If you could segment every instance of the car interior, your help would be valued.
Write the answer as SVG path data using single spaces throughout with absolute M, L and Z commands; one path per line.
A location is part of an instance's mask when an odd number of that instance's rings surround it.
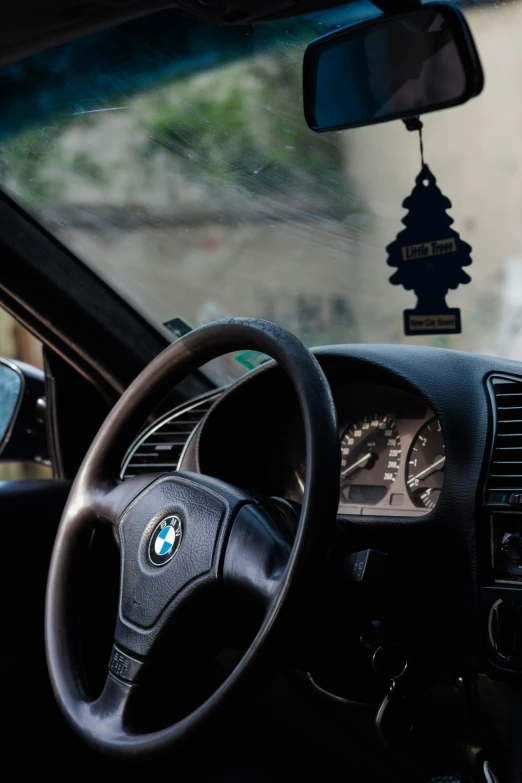
M 2 743 L 4 759 L 53 775 L 173 774 L 178 780 L 269 783 L 313 776 L 357 783 L 522 783 L 522 510 L 522 282 L 517 131 L 507 144 L 522 104 L 516 72 L 518 3 L 300 0 L 20 0 L 3 5 L 0 35 L 0 308 L 0 510 L 3 518 Z

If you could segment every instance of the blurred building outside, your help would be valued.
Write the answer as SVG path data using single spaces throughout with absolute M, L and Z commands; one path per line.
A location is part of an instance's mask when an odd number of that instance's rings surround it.
M 114 111 L 78 117 L 53 143 L 53 130 L 46 126 L 48 153 L 40 162 L 44 196 L 32 196 L 26 205 L 67 244 L 158 323 L 180 316 L 193 326 L 225 315 L 252 315 L 277 320 L 311 344 L 343 342 L 415 342 L 515 357 L 504 310 L 506 266 L 513 256 L 522 255 L 522 148 L 517 137 L 522 118 L 522 50 L 518 43 L 522 27 L 522 4 L 487 5 L 466 10 L 487 73 L 484 93 L 464 106 L 424 116 L 425 156 L 443 193 L 451 199 L 456 231 L 473 247 L 472 283 L 448 294 L 448 304 L 462 308 L 463 335 L 406 339 L 402 332 L 402 310 L 415 305 L 414 294 L 390 285 L 385 248 L 402 228 L 402 201 L 410 193 L 420 166 L 419 139 L 399 122 L 333 134 L 315 135 L 304 126 L 299 91 L 285 93 L 277 84 L 283 78 L 299 85 L 301 51 L 263 53 L 254 59 L 163 85 L 141 96 L 115 102 Z M 29 197 L 21 174 L 10 170 L 5 184 L 23 201 Z M 306 150 L 318 158 L 314 169 L 306 159 Z M 225 166 L 244 170 L 231 177 Z M 520 319 L 511 306 L 511 319 Z

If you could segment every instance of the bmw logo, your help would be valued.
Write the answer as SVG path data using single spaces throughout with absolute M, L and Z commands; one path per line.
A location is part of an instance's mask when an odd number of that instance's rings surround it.
M 172 559 L 179 549 L 182 537 L 182 523 L 180 517 L 176 515 L 172 515 L 163 519 L 155 528 L 149 542 L 148 553 L 150 562 L 155 566 L 163 566 Z

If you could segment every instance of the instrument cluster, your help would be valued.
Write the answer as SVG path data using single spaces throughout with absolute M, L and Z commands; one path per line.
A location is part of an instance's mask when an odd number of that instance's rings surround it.
M 443 485 L 445 461 L 445 446 L 440 423 L 430 408 L 414 395 L 394 389 L 368 384 L 357 388 L 353 385 L 344 393 L 338 389 L 335 394 L 340 427 L 341 463 L 339 512 L 345 514 L 398 515 L 419 515 L 427 512 L 435 507 Z M 293 465 L 295 481 L 291 493 L 297 501 L 304 491 L 305 471 L 304 459 Z

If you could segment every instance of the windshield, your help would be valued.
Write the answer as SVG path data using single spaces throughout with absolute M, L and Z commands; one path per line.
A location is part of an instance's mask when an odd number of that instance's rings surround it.
M 483 4 L 464 8 L 483 62 L 487 84 L 483 95 L 463 106 L 424 117 L 424 155 L 443 193 L 451 200 L 455 229 L 472 247 L 471 283 L 449 293 L 448 305 L 462 310 L 462 335 L 407 337 L 403 334 L 402 310 L 415 306 L 414 294 L 391 284 L 386 248 L 403 227 L 403 202 L 413 188 L 420 169 L 419 139 L 399 122 L 341 132 L 314 134 L 303 120 L 301 73 L 304 48 L 310 40 L 339 26 L 377 12 L 369 3 L 353 3 L 331 12 L 277 22 L 226 28 L 206 24 L 178 11 L 163 12 L 57 48 L 4 68 L 0 73 L 3 124 L 0 130 L 0 186 L 158 325 L 178 319 L 192 327 L 226 316 L 260 316 L 289 328 L 310 345 L 350 342 L 417 343 L 522 358 L 522 145 L 519 141 L 522 3 Z M 224 382 L 256 362 L 250 355 L 220 362 L 217 381 Z

